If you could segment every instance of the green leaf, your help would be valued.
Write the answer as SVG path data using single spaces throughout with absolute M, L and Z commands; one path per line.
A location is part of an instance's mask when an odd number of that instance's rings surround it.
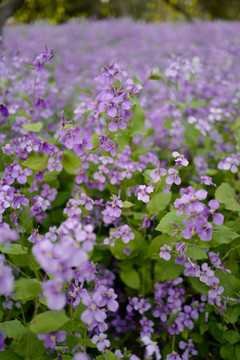
M 202 248 L 198 246 L 193 246 L 195 247 L 190 247 L 187 251 L 187 255 L 191 258 L 197 260 L 208 259 L 208 257 L 206 253 L 203 249 L 204 248 Z
M 23 65 L 23 67 L 24 67 L 31 70 L 35 70 L 35 67 L 27 65 Z
M 23 358 L 19 356 L 19 355 L 14 352 L 6 350 L 7 351 L 1 352 L 1 360 L 23 360 Z
M 45 169 L 47 167 L 48 163 L 47 156 L 42 156 L 44 157 L 31 157 L 27 159 L 28 160 L 22 162 L 21 165 L 28 168 L 36 171 L 40 171 Z
M 106 360 L 119 360 L 119 357 L 115 355 L 115 354 L 106 349 L 105 353 L 106 357 Z
M 154 281 L 157 282 L 162 282 L 168 280 L 172 280 L 176 278 L 182 274 L 184 269 L 183 265 L 175 264 L 173 257 L 168 261 L 167 261 L 163 259 L 158 259 L 155 265 L 154 270 Z
M 28 124 L 23 124 L 23 128 L 26 130 L 34 132 L 39 132 L 42 128 L 43 127 L 43 123 L 41 122 L 36 122 L 38 123 Z
M 236 196 L 235 191 L 228 183 L 222 183 L 217 189 L 215 192 L 215 197 L 218 202 L 225 205 L 225 208 L 228 210 L 240 212 L 240 203 L 236 200 Z
M 234 352 L 234 348 L 231 344 L 227 344 L 223 346 L 222 346 L 220 350 L 220 354 L 223 359 L 230 360 L 235 360 Z
M 154 195 L 149 204 L 149 211 L 150 215 L 158 213 L 158 212 L 163 210 L 166 208 L 170 201 L 172 196 L 172 192 L 167 193 L 161 192 Z
M 238 305 L 233 305 L 235 306 L 231 306 L 227 307 L 227 308 L 223 316 L 226 323 L 230 323 L 235 324 L 237 322 L 240 315 L 240 306 Z
M 201 242 L 201 246 L 203 246 L 204 248 L 204 244 L 202 243 L 205 243 L 205 247 L 206 247 L 211 246 L 218 246 L 222 244 L 227 244 L 229 243 L 240 236 L 239 234 L 235 232 L 230 228 L 226 226 L 222 225 L 219 225 L 212 233 L 212 240 L 208 242 L 204 241 L 206 242 Z
M 184 218 L 185 218 L 185 215 L 183 214 L 179 216 L 177 216 L 176 211 L 172 211 L 163 217 L 158 225 L 155 229 L 155 230 L 160 231 L 163 233 L 168 233 L 166 234 L 172 235 L 174 230 L 178 229 L 179 228 L 173 225 L 174 224 L 175 224 L 181 226 Z M 177 237 L 179 236 L 177 235 L 176 235 Z M 172 222 L 173 224 L 171 224 Z
M 235 138 L 236 137 L 237 146 L 240 147 L 240 129 L 237 129 L 236 134 Z
M 11 344 L 10 343 L 10 348 L 19 355 L 24 357 L 25 360 L 28 352 L 29 358 L 29 359 L 34 360 L 47 360 L 46 357 L 46 350 L 44 347 L 44 343 L 43 341 L 38 339 L 36 335 L 32 334 L 31 335 L 31 340 L 29 344 L 29 350 L 27 345 L 29 340 L 29 332 L 18 338 L 20 339 L 13 340 Z M 1 356 L 0 355 L 1 360 L 2 360 Z
M 33 333 L 38 334 L 43 333 L 47 333 L 51 332 L 60 328 L 70 320 L 65 314 L 64 311 L 47 311 L 36 316 L 35 323 L 34 323 L 30 325 L 30 329 Z
M 159 80 L 163 78 L 162 75 L 158 74 L 152 74 L 147 78 L 150 80 Z
M 36 279 L 30 279 L 22 278 L 15 281 L 15 293 L 14 298 L 23 301 L 27 301 L 36 297 L 42 292 L 41 287 L 39 281 Z
M 6 336 L 12 338 L 16 338 L 21 335 L 27 332 L 27 330 L 25 326 L 18 320 L 14 319 L 16 320 L 7 321 L 0 324 L 0 331 L 5 331 Z
M 128 201 L 124 201 L 123 204 L 123 208 L 129 208 L 133 206 L 134 206 L 134 204 Z
M 230 344 L 234 344 L 240 341 L 240 337 L 239 333 L 233 330 L 229 330 L 224 333 L 224 337 Z
M 97 133 L 95 131 L 94 134 L 93 133 L 91 142 L 92 143 L 94 148 L 97 148 L 95 147 L 99 146 L 99 137 Z
M 236 345 L 235 348 L 235 352 L 236 360 L 240 360 L 240 345 Z
M 70 174 L 75 175 L 76 175 L 75 169 L 76 170 L 80 168 L 81 168 L 81 163 L 79 157 L 72 154 L 66 151 L 63 153 L 62 162 L 63 168 Z
M 145 125 L 144 127 L 145 119 L 145 112 L 142 108 L 138 99 L 134 98 L 133 100 L 134 104 L 132 108 L 133 115 L 131 119 L 129 119 L 128 123 L 132 123 L 131 136 L 133 137 L 139 134 L 142 134 L 142 136 L 145 132 Z
M 67 201 L 70 197 L 70 192 L 66 191 L 59 191 L 55 199 L 52 203 L 53 204 L 51 204 L 53 208 L 56 207 L 60 206 L 66 203 Z
M 7 254 L 14 255 L 20 255 L 27 254 L 27 252 L 28 252 L 26 247 L 22 248 L 23 247 L 19 244 L 11 244 L 9 247 L 5 248 L 5 247 L 2 243 L 0 246 L 0 252 Z
M 137 271 L 132 268 L 126 268 L 121 270 L 120 275 L 121 280 L 128 286 L 133 289 L 137 289 L 136 290 L 140 289 L 141 283 L 140 281 L 140 277 Z
M 20 223 L 24 229 L 24 230 L 28 231 L 31 228 L 33 219 L 32 218 L 27 211 L 22 210 L 18 210 Z

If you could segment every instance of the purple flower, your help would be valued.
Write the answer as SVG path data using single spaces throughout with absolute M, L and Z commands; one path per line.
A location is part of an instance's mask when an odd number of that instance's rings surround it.
M 27 176 L 33 175 L 32 174 L 32 170 L 25 168 L 27 169 L 22 170 L 22 167 L 19 165 L 15 165 L 13 168 L 12 173 L 12 177 L 16 179 L 17 179 L 18 183 L 21 184 L 25 184 L 27 181 Z
M 165 176 L 167 173 L 166 169 L 158 167 L 157 168 L 151 171 L 150 175 L 153 181 L 154 182 L 158 182 L 160 179 L 160 175 Z
M 154 191 L 152 190 L 154 190 L 152 186 L 140 185 L 137 189 L 135 193 L 136 197 L 137 195 L 138 200 L 142 200 L 143 202 L 148 203 L 150 200 L 150 198 L 148 194 L 152 192 Z
M 107 316 L 104 310 L 100 309 L 99 306 L 101 306 L 102 298 L 102 297 L 99 292 L 95 292 L 90 298 L 90 296 L 86 290 L 84 289 L 81 294 L 83 305 L 87 306 L 88 308 L 81 315 L 81 320 L 87 324 L 90 325 L 96 323 L 103 323 Z
M 168 247 L 166 244 L 164 246 L 159 249 L 161 250 L 159 254 L 160 258 L 162 258 L 167 261 L 170 260 L 171 256 L 172 255 L 168 252 L 172 251 L 172 249 L 169 245 Z
M 100 352 L 103 352 L 104 351 L 106 347 L 110 347 L 110 341 L 106 339 L 107 337 L 107 335 L 103 333 L 100 333 L 98 337 L 98 335 L 94 335 L 92 339 L 92 342 L 95 344 L 97 344 L 97 347 Z
M 91 138 L 92 137 L 88 136 L 84 138 L 77 138 L 75 141 L 76 143 L 74 147 L 75 154 L 79 156 L 84 154 L 84 151 L 83 146 L 86 149 L 90 150 L 93 149 L 93 144 L 91 144 Z
M 131 229 L 128 225 L 124 225 L 120 227 L 119 231 L 122 237 L 122 241 L 125 243 L 128 243 L 129 241 L 134 239 L 135 238 L 135 234 L 131 231 Z
M 12 274 L 11 268 L 9 266 L 5 266 L 4 263 L 4 258 L 0 253 L 0 294 L 7 296 L 11 294 L 13 292 L 14 284 L 14 278 Z
M 3 117 L 7 118 L 9 115 L 8 109 L 7 108 L 5 104 L 3 103 L 1 103 L 0 106 L 0 112 Z
M 50 310 L 62 310 L 64 307 L 66 303 L 65 295 L 62 293 L 63 285 L 61 281 L 57 280 L 49 280 L 41 284 L 42 290 L 43 290 L 43 294 L 47 299 L 47 306 L 48 306 Z
M 75 180 L 77 184 L 81 184 L 83 182 L 87 183 L 89 179 L 87 175 L 85 174 L 85 170 L 83 168 L 77 169 L 74 171 L 79 174 L 77 175 Z
M 73 360 L 90 360 L 90 357 L 85 353 L 76 353 L 73 358 Z
M 0 351 L 5 351 L 4 347 L 5 345 L 5 340 L 4 336 L 5 332 L 3 331 L 1 331 L 0 334 Z
M 174 169 L 175 168 L 171 168 L 168 170 L 168 174 L 172 176 L 170 176 L 166 178 L 166 182 L 169 186 L 170 185 L 174 183 L 177 185 L 179 185 L 181 182 L 181 178 L 177 175 L 179 174 L 178 170 Z
M 47 349 L 53 349 L 56 347 L 56 343 L 59 342 L 63 342 L 66 338 L 67 333 L 64 331 L 59 331 L 58 333 L 54 332 L 52 332 L 48 334 L 38 334 L 37 337 L 41 340 L 45 340 L 44 347 Z
M 107 306 L 110 311 L 115 312 L 116 312 L 119 306 L 118 302 L 115 299 L 119 296 L 117 296 L 112 288 L 108 289 L 105 286 L 101 285 L 100 285 L 97 291 L 101 294 L 102 299 L 101 300 L 101 306 Z
M 180 167 L 184 166 L 188 166 L 189 163 L 187 159 L 186 160 L 183 154 L 180 154 L 176 151 L 175 150 L 172 154 L 173 157 L 176 158 L 175 161 L 176 166 Z
M 219 207 L 220 206 L 218 201 L 216 200 L 210 200 L 208 204 L 210 207 L 209 213 L 212 214 L 213 220 L 214 223 L 218 225 L 222 225 L 224 221 L 224 217 L 223 215 L 219 213 L 215 213 L 215 212 Z
M 173 351 L 172 353 L 167 355 L 166 360 L 183 360 L 181 358 L 177 353 Z
M 48 51 L 47 46 L 45 50 L 45 51 L 41 53 L 37 56 L 33 62 L 33 63 L 36 67 L 36 73 L 41 73 L 44 69 L 45 71 L 44 65 L 52 59 L 54 55 L 55 51 L 54 49 Z
M 144 343 L 144 344 L 146 347 L 146 357 L 151 357 L 154 353 L 156 358 L 158 360 L 162 359 L 161 358 L 161 355 L 158 347 L 156 342 L 153 342 L 149 337 L 145 336 L 140 340 Z

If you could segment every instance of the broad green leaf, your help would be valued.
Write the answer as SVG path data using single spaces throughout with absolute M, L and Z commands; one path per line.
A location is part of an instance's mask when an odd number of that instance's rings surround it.
M 6 351 L 1 352 L 1 360 L 23 360 L 23 357 L 21 357 L 17 354 L 14 352 L 8 350 L 4 350 Z
M 48 163 L 47 156 L 42 156 L 44 157 L 31 157 L 27 159 L 28 160 L 22 162 L 21 165 L 30 169 L 38 171 L 44 170 L 47 167 Z
M 66 203 L 67 201 L 70 197 L 70 192 L 66 191 L 59 191 L 55 199 L 52 203 L 53 204 L 51 204 L 53 208 L 56 207 L 60 206 Z
M 236 132 L 236 136 L 235 134 L 237 145 L 239 148 L 240 146 L 240 129 L 237 129 Z
M 134 206 L 134 204 L 128 201 L 124 201 L 123 204 L 123 208 L 129 208 L 133 206 Z
M 240 345 L 236 345 L 235 348 L 235 352 L 236 360 L 240 360 Z
M 75 169 L 76 170 L 80 168 L 81 168 L 81 163 L 79 157 L 74 155 L 70 153 L 65 151 L 63 154 L 62 161 L 63 168 L 69 173 L 73 175 L 76 175 Z
M 149 211 L 150 215 L 158 213 L 160 211 L 164 210 L 171 200 L 172 192 L 167 193 L 161 192 L 156 194 L 155 194 L 152 198 L 149 204 Z
M 183 214 L 179 216 L 177 216 L 176 211 L 171 211 L 161 219 L 160 223 L 158 225 L 155 229 L 155 230 L 160 231 L 163 233 L 168 233 L 166 234 L 172 235 L 174 230 L 177 230 L 179 225 L 180 226 L 181 226 L 184 218 L 185 218 L 185 215 Z M 176 225 L 178 226 L 176 226 L 173 224 L 177 224 Z
M 239 333 L 233 330 L 229 330 L 224 333 L 224 337 L 230 344 L 234 344 L 238 342 L 240 342 L 240 337 Z
M 8 247 L 5 247 L 2 243 L 0 246 L 0 252 L 7 254 L 14 255 L 20 255 L 27 254 L 27 248 L 25 247 L 21 248 L 23 247 L 19 244 L 12 244 Z
M 39 295 L 40 292 L 41 294 L 41 287 L 39 281 L 36 279 L 30 279 L 22 278 L 15 281 L 15 293 L 14 298 L 22 301 L 26 301 L 34 298 Z
M 52 171 L 47 173 L 45 171 L 44 176 L 44 181 L 47 182 L 51 182 L 57 180 L 58 172 L 56 171 Z
M 223 359 L 230 360 L 235 360 L 234 347 L 230 344 L 225 344 L 227 345 L 222 346 L 220 350 L 220 354 Z
M 47 333 L 51 332 L 60 328 L 70 320 L 65 314 L 64 311 L 47 311 L 36 316 L 35 322 L 30 325 L 30 329 L 33 333 L 37 334 L 42 333 Z
M 5 331 L 6 336 L 12 338 L 16 338 L 21 335 L 27 332 L 27 330 L 25 326 L 18 320 L 14 319 L 16 320 L 7 321 L 0 324 L 0 331 Z
M 30 229 L 32 225 L 33 219 L 29 214 L 27 211 L 22 210 L 18 210 L 20 223 L 21 225 L 26 231 Z
M 237 305 L 227 307 L 226 311 L 225 311 L 223 316 L 224 320 L 226 323 L 230 323 L 235 324 L 237 322 L 240 315 L 240 308 L 239 304 Z
M 119 360 L 119 357 L 115 355 L 115 354 L 106 349 L 105 353 L 106 357 L 106 360 Z
M 206 247 L 211 246 L 218 246 L 222 244 L 227 244 L 229 243 L 240 236 L 239 234 L 235 232 L 230 228 L 226 226 L 222 225 L 218 226 L 217 226 L 215 230 L 213 230 L 212 235 L 212 240 L 207 244 L 208 242 L 201 242 L 201 247 L 202 245 L 204 248 L 204 244 L 202 243 L 205 243 L 205 247 Z
M 29 337 L 29 331 L 19 338 L 15 340 L 13 340 L 10 346 L 11 350 L 12 350 L 19 355 L 26 359 L 27 353 L 29 352 L 29 359 L 34 360 L 47 360 L 45 356 L 46 352 L 46 350 L 44 347 L 44 341 L 38 339 L 36 335 L 35 334 L 31 334 L 31 340 L 29 344 L 29 351 L 27 346 L 27 345 Z M 0 358 L 2 360 L 1 355 Z
M 93 133 L 91 142 L 92 143 L 94 148 L 98 146 L 99 146 L 99 137 L 97 133 L 95 131 L 94 134 Z
M 133 289 L 137 289 L 136 290 L 140 289 L 141 284 L 140 279 L 140 277 L 137 271 L 132 268 L 127 268 L 129 269 L 122 269 L 120 273 L 120 277 L 123 282 L 128 286 Z
M 228 273 L 221 270 L 216 269 L 215 271 L 215 275 L 220 281 L 220 286 L 221 284 L 224 288 L 224 295 L 227 296 L 233 297 L 235 294 L 235 292 L 238 292 L 240 288 L 240 279 L 237 278 L 233 275 Z
M 187 255 L 192 259 L 198 260 L 207 259 L 208 259 L 208 257 L 206 253 L 203 249 L 204 248 L 202 248 L 198 246 L 193 246 L 195 247 L 190 247 L 187 251 Z
M 43 127 L 43 123 L 41 122 L 36 122 L 38 123 L 28 124 L 23 124 L 23 128 L 26 130 L 34 132 L 39 132 L 42 128 Z
M 173 257 L 168 261 L 167 261 L 163 259 L 158 259 L 155 265 L 154 270 L 154 278 L 155 282 L 162 282 L 168 280 L 172 280 L 176 278 L 182 274 L 184 269 L 183 265 L 175 264 Z
M 143 109 L 140 104 L 140 101 L 137 99 L 135 98 L 132 100 L 134 105 L 133 104 L 132 110 L 133 114 L 132 118 L 127 121 L 131 124 L 132 122 L 131 136 L 133 137 L 139 134 L 144 134 L 145 130 L 145 125 L 144 127 L 145 119 L 145 113 Z
M 225 208 L 228 210 L 240 212 L 240 204 L 236 199 L 236 194 L 234 189 L 227 183 L 222 183 L 217 189 L 215 192 L 215 197 L 218 202 L 225 205 Z

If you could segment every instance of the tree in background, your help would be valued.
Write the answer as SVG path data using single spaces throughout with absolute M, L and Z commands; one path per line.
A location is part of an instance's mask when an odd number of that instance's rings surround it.
M 141 19 L 152 21 L 191 20 L 197 17 L 208 19 L 223 18 L 231 20 L 236 19 L 240 19 L 240 0 L 4 0 L 0 1 L 0 29 L 5 20 L 15 12 L 14 16 L 17 22 L 29 22 L 43 19 L 47 19 L 51 24 L 61 23 L 67 21 L 73 17 L 94 17 L 99 19 L 111 16 L 117 17 L 126 16 L 131 16 L 134 20 Z

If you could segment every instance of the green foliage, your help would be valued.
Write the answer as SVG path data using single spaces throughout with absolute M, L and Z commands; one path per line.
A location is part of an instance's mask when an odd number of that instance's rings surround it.
M 43 123 L 41 122 L 36 122 L 38 123 L 28 124 L 23 124 L 23 128 L 26 130 L 33 132 L 38 132 L 42 129 L 43 125 Z
M 76 170 L 80 168 L 81 168 L 81 163 L 78 156 L 76 156 L 72 154 L 66 150 L 63 154 L 62 161 L 63 168 L 70 174 L 72 175 L 76 175 L 75 169 Z
M 30 326 L 30 330 L 34 333 L 36 334 L 43 333 L 48 333 L 58 329 L 64 326 L 70 319 L 65 315 L 64 311 L 48 311 L 37 315 L 34 321 Z
M 137 271 L 132 268 L 126 268 L 121 270 L 120 275 L 121 280 L 128 286 L 133 289 L 137 289 L 136 290 L 140 289 L 141 284 L 140 277 Z
M 15 293 L 14 298 L 23 301 L 27 301 L 33 299 L 42 292 L 41 287 L 39 281 L 36 279 L 31 279 L 21 278 L 15 281 Z
M 191 258 L 192 259 L 198 260 L 207 259 L 208 257 L 205 251 L 199 246 L 196 246 L 188 248 L 187 252 L 187 256 Z
M 0 323 L 0 331 L 4 331 L 6 336 L 10 338 L 16 338 L 23 334 L 27 332 L 27 331 L 26 327 L 18 320 L 16 319 L 14 320 L 6 321 L 2 323 Z
M 236 195 L 234 189 L 227 183 L 222 183 L 217 189 L 215 192 L 215 197 L 218 202 L 219 200 L 219 203 L 224 204 L 226 209 L 229 210 L 239 212 L 240 210 L 240 204 L 236 199 Z
M 48 163 L 48 159 L 46 155 L 42 157 L 30 157 L 26 160 L 21 163 L 21 165 L 28 168 L 32 170 L 38 171 L 42 171 L 43 170 L 47 167 Z

